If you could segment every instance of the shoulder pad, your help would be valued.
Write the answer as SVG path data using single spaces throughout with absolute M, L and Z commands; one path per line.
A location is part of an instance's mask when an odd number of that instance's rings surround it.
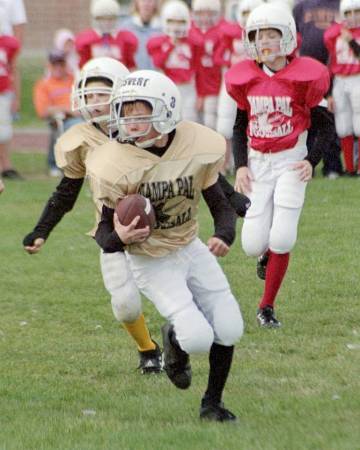
M 94 42 L 98 40 L 99 40 L 99 35 L 92 29 L 88 29 L 79 33 L 75 38 L 75 43 L 77 48 L 81 48 L 81 47 L 89 45 Z
M 324 77 L 328 77 L 328 71 L 327 67 L 318 61 L 310 57 L 299 57 L 293 59 L 287 67 L 279 75 L 278 79 L 293 81 L 304 82 L 309 82 L 318 80 Z
M 336 38 L 341 32 L 341 30 L 342 26 L 338 23 L 334 23 L 325 31 L 323 40 L 324 38 L 325 45 L 326 45 L 332 40 Z
M 164 43 L 169 42 L 170 45 L 170 40 L 168 36 L 164 35 L 156 35 L 158 36 L 154 36 L 150 37 L 147 43 L 147 47 L 148 49 L 152 49 L 156 48 L 161 47 Z
M 226 22 L 222 25 L 221 30 L 223 36 L 233 39 L 237 39 L 241 38 L 242 34 L 242 28 L 238 25 L 239 24 Z
M 240 86 L 245 85 L 251 81 L 256 77 L 266 76 L 253 60 L 244 60 L 233 66 L 225 73 L 225 80 L 227 86 Z
M 138 44 L 138 39 L 135 35 L 135 34 L 130 31 L 125 30 L 123 31 L 119 31 L 116 37 L 117 40 L 122 41 L 126 44 L 128 45 L 137 46 Z

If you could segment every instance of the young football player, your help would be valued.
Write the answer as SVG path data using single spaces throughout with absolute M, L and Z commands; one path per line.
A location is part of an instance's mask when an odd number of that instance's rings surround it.
M 220 0 L 195 0 L 192 2 L 193 20 L 193 24 L 190 30 L 189 36 L 191 40 L 197 43 L 200 53 L 199 66 L 196 71 L 196 87 L 198 99 L 197 106 L 198 112 L 202 114 L 202 120 L 203 124 L 213 129 L 216 127 L 217 101 L 221 86 L 222 74 L 222 67 L 214 62 L 214 51 L 221 42 L 222 32 L 222 28 L 226 22 L 221 17 L 221 5 Z
M 197 47 L 194 44 L 193 40 L 189 38 L 190 20 L 190 12 L 188 7 L 183 1 L 177 0 L 169 0 L 164 6 L 161 11 L 161 18 L 163 34 L 156 36 L 150 38 L 147 44 L 147 50 L 152 59 L 154 66 L 162 70 L 165 75 L 166 75 L 176 83 L 180 91 L 183 100 L 182 107 L 182 115 L 183 119 L 188 120 L 197 121 L 195 79 L 195 73 L 197 64 L 196 51 Z
M 287 270 L 290 253 L 296 242 L 298 224 L 304 201 L 306 185 L 312 176 L 313 169 L 321 158 L 322 138 L 327 133 L 319 133 L 316 144 L 309 153 L 306 147 L 306 135 L 311 122 L 321 111 L 318 105 L 329 88 L 329 76 L 326 66 L 308 57 L 288 57 L 293 53 L 297 43 L 295 22 L 290 13 L 271 4 L 262 4 L 251 12 L 246 24 L 245 41 L 250 60 L 243 61 L 231 68 L 226 74 L 226 83 L 229 94 L 236 100 L 238 108 L 233 137 L 233 146 L 236 169 L 235 189 L 247 194 L 252 202 L 242 228 L 242 245 L 247 256 L 263 256 L 257 275 L 265 278 L 265 287 L 257 312 L 257 320 L 261 327 L 280 327 L 274 313 L 275 300 Z
M 136 67 L 135 59 L 135 55 L 138 45 L 138 39 L 131 31 L 123 30 L 118 30 L 118 22 L 120 14 L 120 6 L 116 0 L 93 0 L 90 11 L 93 22 L 93 27 L 85 30 L 76 35 L 75 40 L 76 49 L 80 57 L 79 66 L 81 67 L 90 59 L 104 56 L 111 57 L 121 62 L 131 70 Z
M 235 215 L 217 181 L 225 150 L 225 140 L 217 133 L 194 122 L 180 121 L 180 94 L 175 84 L 163 74 L 151 71 L 137 71 L 128 76 L 113 103 L 121 145 L 115 142 L 101 146 L 101 159 L 93 153 L 88 165 L 88 171 L 98 199 L 104 203 L 101 222 L 96 233 L 96 240 L 107 255 L 125 248 L 137 283 L 141 291 L 152 301 L 159 312 L 168 322 L 162 329 L 164 349 L 164 368 L 171 381 L 180 389 L 187 389 L 191 383 L 191 370 L 189 354 L 209 351 L 210 372 L 207 389 L 201 401 L 200 418 L 218 421 L 233 421 L 237 417 L 222 405 L 222 393 L 230 370 L 235 342 L 241 337 L 243 330 L 242 316 L 227 280 L 214 256 L 226 256 L 235 237 Z M 150 237 L 148 227 L 136 229 L 137 216 L 129 226 L 122 225 L 113 213 L 117 199 L 133 193 L 139 193 L 150 199 L 156 211 L 157 224 Z M 202 194 L 214 218 L 215 232 L 205 246 L 198 237 L 197 211 Z
M 63 171 L 64 176 L 47 203 L 36 226 L 31 233 L 25 236 L 23 243 L 26 251 L 31 254 L 39 252 L 55 226 L 59 223 L 64 215 L 73 208 L 85 178 L 86 174 L 87 161 L 89 153 L 98 151 L 98 147 L 109 140 L 109 125 L 110 102 L 111 96 L 128 72 L 125 66 L 112 58 L 104 57 L 92 60 L 85 64 L 74 85 L 72 110 L 80 112 L 86 122 L 74 126 L 62 135 L 57 142 L 55 150 L 57 165 Z M 111 255 L 111 264 L 116 270 L 116 276 L 107 270 L 107 262 L 100 258 L 102 274 L 105 286 L 111 296 L 112 309 L 116 319 L 121 322 L 137 344 L 140 360 L 139 368 L 142 373 L 156 373 L 161 371 L 161 353 L 159 347 L 151 338 L 142 313 L 140 296 L 127 263 L 123 252 L 117 252 Z M 99 221 L 101 209 L 97 206 L 97 222 Z
M 360 0 L 341 0 L 340 5 L 340 10 L 342 19 L 342 23 L 334 23 L 331 27 L 327 29 L 324 35 L 324 41 L 330 56 L 329 68 L 331 73 L 334 77 L 332 95 L 328 100 L 330 110 L 334 113 L 336 130 L 339 137 L 342 151 L 344 159 L 344 163 L 347 174 L 354 175 L 360 174 L 360 158 L 358 161 L 358 168 L 355 167 L 354 158 L 354 136 L 359 139 L 360 133 L 360 21 Z

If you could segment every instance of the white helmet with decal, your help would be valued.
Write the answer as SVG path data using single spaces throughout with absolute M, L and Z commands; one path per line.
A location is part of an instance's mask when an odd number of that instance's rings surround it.
M 268 4 L 264 3 L 253 10 L 250 14 L 246 23 L 245 38 L 245 45 L 249 58 L 256 60 L 262 60 L 263 55 L 260 55 L 258 43 L 258 34 L 261 29 L 275 29 L 279 31 L 281 35 L 279 42 L 280 50 L 278 55 L 290 55 L 297 48 L 297 38 L 295 21 L 291 13 L 284 9 L 272 4 Z
M 190 11 L 187 5 L 183 1 L 179 0 L 171 0 L 165 3 L 161 11 L 161 16 L 162 28 L 165 34 L 174 38 L 179 38 L 187 36 L 188 32 L 190 28 Z
M 71 99 L 72 99 L 72 111 L 79 111 L 84 119 L 89 122 L 94 123 L 108 122 L 110 118 L 110 114 L 98 116 L 93 115 L 94 110 L 98 107 L 110 104 L 113 94 L 118 88 L 125 77 L 129 74 L 129 70 L 120 62 L 112 58 L 106 57 L 99 57 L 88 61 L 81 69 L 74 82 Z M 95 104 L 87 104 L 87 96 L 96 94 L 99 98 L 99 102 Z M 96 81 L 103 82 L 103 86 L 89 86 L 90 81 Z
M 152 127 L 161 135 L 167 134 L 174 130 L 181 119 L 181 99 L 179 90 L 172 80 L 162 73 L 150 70 L 140 70 L 131 73 L 127 76 L 113 99 L 111 111 L 112 117 L 111 123 L 116 126 L 119 133 L 119 139 L 122 141 L 133 141 L 137 145 L 143 148 L 149 147 L 155 142 L 158 137 L 146 141 L 141 144 L 136 142 L 136 138 L 147 135 Z M 144 116 L 125 116 L 123 106 L 137 101 L 142 101 L 147 103 L 151 108 L 151 113 Z M 144 123 L 149 124 L 148 129 L 143 132 L 134 134 L 127 131 L 127 126 L 133 123 Z
M 116 0 L 93 0 L 90 9 L 90 15 L 91 13 L 93 27 L 100 33 L 111 33 L 115 31 L 118 25 L 118 21 L 120 16 L 120 6 Z

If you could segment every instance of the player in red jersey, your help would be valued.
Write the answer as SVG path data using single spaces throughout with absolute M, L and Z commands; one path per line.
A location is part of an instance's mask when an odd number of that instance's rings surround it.
M 177 0 L 170 0 L 164 6 L 161 12 L 162 29 L 164 34 L 150 38 L 147 44 L 147 49 L 155 66 L 160 69 L 176 84 L 180 91 L 182 99 L 182 118 L 185 120 L 197 121 L 195 81 L 195 71 L 198 63 L 196 54 L 198 47 L 194 45 L 194 41 L 189 38 L 190 18 L 190 12 L 188 7 L 183 1 Z
M 80 57 L 79 65 L 81 67 L 88 61 L 93 58 L 100 57 L 111 57 L 121 62 L 131 70 L 136 67 L 135 60 L 135 54 L 137 50 L 138 40 L 136 36 L 130 31 L 122 31 L 117 29 L 117 25 L 120 13 L 120 8 L 116 0 L 94 0 L 91 7 L 91 14 L 93 21 L 93 27 L 85 30 L 76 35 L 75 41 L 76 49 Z
M 306 145 L 307 132 L 311 122 L 321 111 L 318 105 L 329 88 L 329 75 L 326 67 L 313 59 L 305 57 L 294 57 L 289 59 L 297 44 L 295 23 L 291 14 L 273 5 L 264 4 L 252 11 L 246 24 L 245 43 L 250 58 L 232 67 L 225 75 L 228 92 L 237 101 L 238 109 L 234 129 L 233 144 L 236 172 L 235 189 L 247 194 L 251 200 L 251 206 L 244 221 L 242 232 L 242 247 L 248 256 L 263 256 L 267 260 L 264 292 L 258 308 L 257 319 L 260 326 L 279 327 L 280 323 L 274 315 L 274 302 L 287 270 L 290 252 L 296 243 L 298 224 L 304 201 L 307 182 L 311 179 L 314 166 L 321 160 L 322 133 L 309 154 Z
M 198 98 L 198 110 L 203 116 L 202 120 L 205 126 L 216 129 L 217 99 L 221 88 L 222 72 L 222 67 L 214 62 L 214 53 L 217 47 L 221 43 L 222 29 L 226 23 L 221 17 L 221 7 L 220 0 L 194 0 L 192 4 L 193 16 L 194 21 L 189 34 L 190 38 L 197 42 L 199 46 L 200 56 L 200 63 L 196 73 L 196 87 Z
M 359 159 L 357 171 L 354 163 L 354 135 L 358 138 L 360 135 L 360 0 L 342 0 L 340 3 L 340 10 L 343 21 L 342 23 L 335 23 L 324 33 L 324 42 L 329 52 L 330 59 L 329 66 L 331 74 L 334 76 L 332 95 L 329 99 L 329 109 L 335 114 L 335 124 L 337 133 L 340 139 L 344 160 L 346 172 L 350 175 L 360 174 L 360 161 Z
M 12 124 L 12 116 L 16 111 L 16 100 L 14 94 L 13 78 L 14 74 L 16 57 L 20 48 L 20 41 L 13 36 L 2 33 L 2 18 L 0 15 L 0 173 L 4 178 L 15 179 L 21 178 L 19 174 L 12 167 L 9 154 L 9 149 L 13 131 Z M 1 8 L 0 12 L 4 12 Z

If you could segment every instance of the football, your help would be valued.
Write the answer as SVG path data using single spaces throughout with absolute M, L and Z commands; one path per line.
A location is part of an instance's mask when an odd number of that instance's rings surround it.
M 149 199 L 145 197 L 140 194 L 130 194 L 124 198 L 117 201 L 115 210 L 121 224 L 126 226 L 130 224 L 136 216 L 140 216 L 140 219 L 135 229 L 143 228 L 149 226 L 151 231 L 155 227 L 156 221 L 155 212 L 153 207 Z

